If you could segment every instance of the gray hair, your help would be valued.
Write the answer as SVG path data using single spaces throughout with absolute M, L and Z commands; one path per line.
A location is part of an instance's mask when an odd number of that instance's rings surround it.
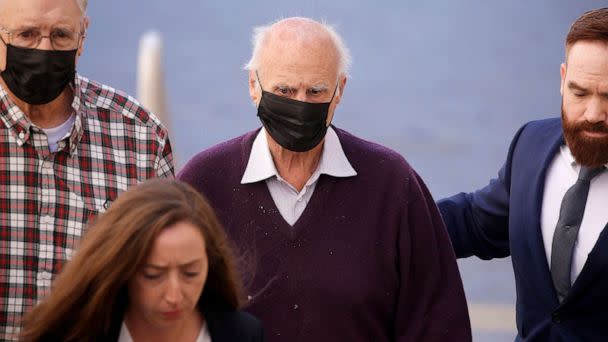
M 348 76 L 348 75 L 352 61 L 349 49 L 348 48 L 341 37 L 333 26 L 323 22 L 318 23 L 326 30 L 337 50 L 339 56 L 338 75 Z M 262 46 L 272 26 L 284 19 L 280 19 L 267 25 L 255 27 L 253 30 L 251 41 L 252 45 L 252 55 L 249 61 L 245 64 L 244 69 L 247 70 L 256 70 L 259 66 L 259 57 Z M 305 19 L 312 20 L 307 18 L 302 18 Z
M 76 0 L 78 5 L 80 8 L 83 14 L 86 13 L 88 2 L 88 0 Z

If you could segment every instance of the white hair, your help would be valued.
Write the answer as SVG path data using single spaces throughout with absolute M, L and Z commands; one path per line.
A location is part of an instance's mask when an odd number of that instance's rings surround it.
M 324 22 L 316 22 L 319 24 L 326 30 L 338 53 L 339 59 L 338 71 L 339 75 L 348 76 L 348 75 L 352 61 L 350 53 L 341 36 L 339 35 L 334 27 Z M 251 41 L 252 45 L 252 54 L 250 60 L 245 64 L 244 69 L 247 70 L 257 70 L 259 66 L 259 58 L 262 46 L 268 35 L 272 26 L 284 19 L 281 19 L 267 25 L 255 27 L 253 30 Z M 315 21 L 308 18 L 300 18 L 303 19 Z
M 81 10 L 83 14 L 86 13 L 88 2 L 88 0 L 76 0 L 78 5 Z

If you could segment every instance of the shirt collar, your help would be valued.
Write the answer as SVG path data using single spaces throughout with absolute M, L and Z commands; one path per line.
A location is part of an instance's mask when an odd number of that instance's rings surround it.
M 10 98 L 7 91 L 0 84 L 0 120 L 9 130 L 14 137 L 18 145 L 21 146 L 27 142 L 30 136 L 30 130 L 32 123 L 23 112 Z M 83 134 L 83 122 L 86 111 L 82 104 L 85 102 L 85 89 L 82 88 L 83 82 L 80 76 L 76 73 L 74 83 L 69 85 L 73 88 L 74 98 L 72 104 L 76 116 L 73 129 L 71 130 L 69 139 L 70 153 L 75 153 L 77 144 L 80 140 Z
M 357 174 L 348 160 L 343 150 L 338 137 L 334 129 L 330 126 L 327 131 L 318 167 L 315 171 L 312 178 L 316 175 L 325 174 L 335 177 L 347 177 L 356 176 Z M 253 143 L 247 166 L 241 180 L 241 184 L 255 183 L 275 176 L 279 177 L 270 152 L 265 129 L 263 127 L 258 133 Z

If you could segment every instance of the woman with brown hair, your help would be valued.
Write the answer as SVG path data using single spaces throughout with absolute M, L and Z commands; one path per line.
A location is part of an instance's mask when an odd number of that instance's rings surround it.
M 257 319 L 239 310 L 242 296 L 242 289 L 237 273 L 234 257 L 224 233 L 212 209 L 204 198 L 189 186 L 176 180 L 156 179 L 144 183 L 122 194 L 109 210 L 95 221 L 86 234 L 78 251 L 54 282 L 52 293 L 26 316 L 21 337 L 23 341 L 252 341 L 262 341 L 262 329 Z

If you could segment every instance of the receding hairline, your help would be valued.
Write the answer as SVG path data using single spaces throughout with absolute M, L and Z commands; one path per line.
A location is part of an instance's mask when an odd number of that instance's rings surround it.
M 262 52 L 270 42 L 276 39 L 282 39 L 278 36 L 290 35 L 294 38 L 293 43 L 296 44 L 312 40 L 320 40 L 329 43 L 335 50 L 338 61 L 338 70 L 340 74 L 346 76 L 349 70 L 351 62 L 351 58 L 350 53 L 342 38 L 337 32 L 334 27 L 324 22 L 320 22 L 307 17 L 291 17 L 278 20 L 267 25 L 255 27 L 253 33 L 251 41 L 253 46 L 251 58 L 243 68 L 249 70 L 258 69 Z
M 566 36 L 565 43 L 565 55 L 566 63 L 571 49 L 577 42 L 603 42 L 608 44 L 608 7 L 607 7 L 590 10 L 584 13 L 573 22 L 570 27 Z
M 88 0 L 76 0 L 78 5 L 80 8 L 83 14 L 85 14 L 88 6 Z
M 287 20 L 275 24 L 269 28 L 261 44 L 260 56 L 264 56 L 267 51 L 271 48 L 276 48 L 297 49 L 306 47 L 314 49 L 321 49 L 331 54 L 335 54 L 336 62 L 339 63 L 339 53 L 338 48 L 329 33 L 324 27 L 317 23 L 297 19 L 293 21 Z
M 75 0 L 83 15 L 87 13 L 86 12 L 88 5 L 88 0 Z M 5 1 L 7 0 L 0 0 L 0 7 Z
M 599 39 L 580 39 L 582 40 L 578 40 L 571 43 L 567 43 L 565 47 L 565 63 L 568 64 L 568 59 L 570 55 L 570 52 L 574 46 L 579 44 L 580 43 L 593 43 L 597 44 L 602 45 L 607 48 L 608 48 L 608 41 Z

